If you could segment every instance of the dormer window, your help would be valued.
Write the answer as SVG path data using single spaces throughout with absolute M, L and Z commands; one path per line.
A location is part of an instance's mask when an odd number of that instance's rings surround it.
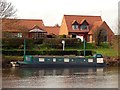
M 87 30 L 88 28 L 88 26 L 86 25 L 81 25 L 80 28 L 82 30 Z
M 72 27 L 74 30 L 78 29 L 78 25 L 72 25 Z
M 75 19 L 72 23 L 72 29 L 75 30 L 79 29 L 79 24 Z
M 88 30 L 89 29 L 88 26 L 89 25 L 87 21 L 84 19 L 83 19 L 80 24 L 80 30 Z

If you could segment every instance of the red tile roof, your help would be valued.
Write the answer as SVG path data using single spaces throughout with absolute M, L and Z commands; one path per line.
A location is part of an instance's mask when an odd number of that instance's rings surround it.
M 18 33 L 22 32 L 20 31 L 22 30 L 11 29 L 13 30 L 3 30 L 6 32 Z
M 58 26 L 47 26 L 46 25 L 45 30 L 47 33 L 48 34 L 52 34 L 59 35 L 59 33 L 60 27 Z
M 65 21 L 66 21 L 67 27 L 70 33 L 71 32 L 84 32 L 81 30 L 76 30 L 76 31 L 72 29 L 72 25 L 71 27 L 73 21 L 77 20 L 76 21 L 80 24 L 83 20 L 86 20 L 90 26 L 91 28 L 93 24 L 98 21 L 102 21 L 101 16 L 91 16 L 77 15 L 64 15 Z
M 88 34 L 92 34 L 96 31 L 94 30 L 98 30 L 96 29 L 98 28 L 105 22 L 103 21 L 98 21 L 94 23 L 92 28 L 91 29 Z
M 86 20 L 84 19 L 79 23 L 81 24 Z
M 39 26 L 36 25 L 32 27 L 32 30 L 31 28 L 29 32 L 35 33 L 38 32 L 42 32 L 47 33 L 47 32 L 39 27 Z
M 3 19 L 3 24 L 4 22 L 7 23 L 2 25 L 3 30 L 6 31 L 8 30 L 9 32 L 10 30 L 13 31 L 16 30 L 14 31 L 19 30 L 24 30 L 22 29 L 26 30 L 30 30 L 36 25 L 42 29 L 44 29 L 44 24 L 42 20 L 30 19 L 5 19 L 4 21 Z M 15 23 L 15 21 L 16 21 L 16 22 Z M 8 24 L 10 25 L 7 25 Z
M 73 20 L 72 24 L 77 23 L 79 23 L 75 20 Z

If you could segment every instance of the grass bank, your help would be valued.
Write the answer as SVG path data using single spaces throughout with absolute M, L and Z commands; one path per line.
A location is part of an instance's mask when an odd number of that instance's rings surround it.
M 92 49 L 98 53 L 100 53 L 104 56 L 113 57 L 118 57 L 118 51 L 111 48 L 104 48 L 100 49 L 101 48 L 97 49 Z

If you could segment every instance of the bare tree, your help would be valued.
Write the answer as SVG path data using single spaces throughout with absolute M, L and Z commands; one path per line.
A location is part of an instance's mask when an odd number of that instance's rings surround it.
M 100 46 L 102 42 L 107 41 L 107 34 L 104 29 L 105 28 L 97 28 L 99 29 L 95 30 L 94 35 L 95 44 L 98 46 Z
M 1 19 L 5 18 L 9 18 L 10 17 L 15 16 L 16 11 L 17 11 L 12 4 L 13 3 L 8 2 L 4 0 L 0 0 L 0 17 Z
M 1 30 L 3 35 L 4 35 L 4 34 L 9 36 L 12 35 L 8 33 L 10 32 L 6 32 L 3 30 L 9 29 L 13 29 L 11 28 L 15 27 L 16 23 L 18 23 L 18 20 L 13 20 L 9 19 L 10 17 L 15 18 L 16 14 L 16 10 L 17 11 L 14 7 L 11 2 L 7 2 L 6 0 L 0 0 L 0 28 L 1 26 L 0 30 Z M 2 38 L 2 35 L 0 35 L 1 36 Z
M 59 27 L 59 24 L 55 24 L 55 27 Z

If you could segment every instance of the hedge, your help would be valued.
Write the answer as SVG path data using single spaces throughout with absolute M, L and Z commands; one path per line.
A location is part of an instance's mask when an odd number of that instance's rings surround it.
M 43 40 L 43 44 L 47 46 L 45 47 L 57 48 L 58 49 L 62 48 L 62 40 L 66 41 L 65 42 L 65 46 L 68 47 L 74 47 L 78 46 L 82 44 L 81 41 L 77 40 L 79 39 L 73 38 L 47 38 Z
M 27 50 L 26 53 L 28 55 L 82 55 L 83 56 L 84 55 L 84 51 L 70 50 L 66 50 L 64 51 L 60 50 L 56 50 L 52 51 L 52 50 L 43 51 L 39 51 Z M 2 53 L 3 55 L 10 56 L 23 56 L 24 51 L 22 50 L 17 51 L 15 50 L 3 50 Z M 92 51 L 86 51 L 86 56 L 91 55 L 96 52 Z
M 22 44 L 23 46 L 24 40 L 23 39 L 15 38 L 10 38 L 12 39 L 8 38 L 3 38 L 2 40 L 2 44 L 3 48 L 8 48 L 6 49 L 13 48 L 19 48 Z
M 19 49 L 23 48 L 24 43 L 24 39 L 22 38 L 3 38 L 2 41 L 2 47 L 8 49 L 15 48 L 13 49 L 18 48 L 16 49 L 20 48 Z M 43 38 L 39 39 L 26 39 L 26 44 L 28 49 L 29 48 L 34 47 L 35 44 L 42 44 L 43 42 Z

